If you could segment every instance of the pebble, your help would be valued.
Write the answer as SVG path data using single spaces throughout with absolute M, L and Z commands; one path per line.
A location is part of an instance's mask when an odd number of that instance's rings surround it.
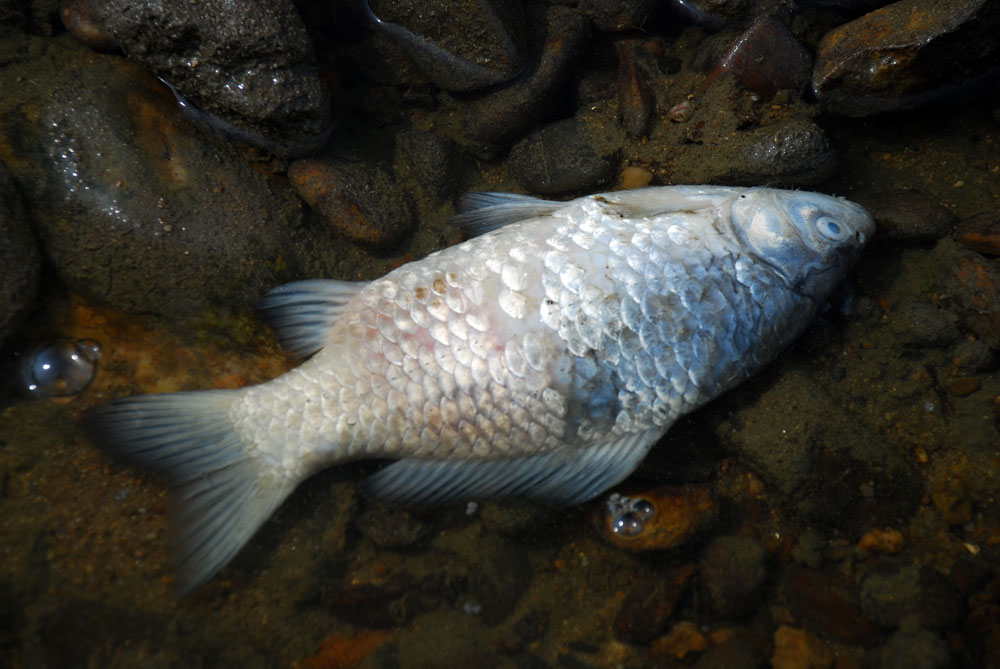
M 955 344 L 961 336 L 957 326 L 958 318 L 950 311 L 924 302 L 907 299 L 896 308 L 891 314 L 890 329 L 903 345 L 917 347 L 943 347 Z
M 41 260 L 37 244 L 23 206 L 21 198 L 5 165 L 0 160 L 0 347 L 17 330 L 32 305 L 38 289 Z
M 898 627 L 906 617 L 915 616 L 923 627 L 933 629 L 952 627 L 960 620 L 962 603 L 959 595 L 947 578 L 932 568 L 913 561 L 896 558 L 888 558 L 876 564 L 863 575 L 860 584 L 860 604 L 865 617 L 880 625 L 887 627 Z
M 755 538 L 742 536 L 724 536 L 713 539 L 703 552 L 699 560 L 699 572 L 710 606 L 720 615 L 727 618 L 745 615 L 757 609 L 767 575 L 767 554 L 763 546 Z
M 245 138 L 258 137 L 294 155 L 324 142 L 332 123 L 330 93 L 316 65 L 307 31 L 291 0 L 247 0 L 238 4 L 212 3 L 192 12 L 190 0 L 108 0 L 99 6 L 104 19 L 103 31 L 109 33 L 129 58 L 175 87 L 196 108 L 210 117 L 218 117 L 231 126 L 246 131 Z
M 961 325 L 991 347 L 1000 347 L 1000 270 L 995 263 L 972 251 L 959 250 L 948 254 L 939 290 L 950 297 L 951 302 L 957 310 Z
M 378 249 L 386 249 L 402 241 L 415 225 L 415 215 L 409 197 L 397 184 L 395 178 L 387 171 L 371 163 L 334 159 L 304 159 L 293 162 L 288 169 L 288 178 L 304 200 L 320 214 L 333 228 L 353 241 Z
M 685 544 L 716 520 L 719 512 L 718 504 L 707 486 L 667 486 L 630 494 L 626 496 L 616 493 L 609 495 L 595 517 L 597 528 L 604 539 L 623 549 L 636 552 L 673 549 Z
M 904 545 L 904 538 L 902 533 L 898 530 L 890 528 L 883 529 L 874 529 L 867 532 L 862 536 L 858 543 L 858 549 L 866 552 L 875 553 L 886 555 L 893 555 L 899 553 L 902 549 Z
M 947 643 L 936 634 L 921 628 L 914 620 L 906 623 L 887 640 L 878 651 L 878 669 L 911 669 L 915 667 L 922 669 L 947 669 L 954 666 L 952 656 Z
M 514 145 L 509 157 L 508 168 L 512 177 L 522 186 L 530 192 L 546 195 L 553 195 L 571 192 L 594 191 L 612 180 L 615 173 L 615 166 L 610 157 L 601 155 L 593 148 L 586 126 L 572 118 L 552 123 L 526 137 Z
M 787 626 L 782 624 L 774 633 L 774 651 L 770 659 L 772 669 L 828 669 L 834 665 L 834 655 L 828 646 L 819 638 L 807 631 Z
M 372 27 L 395 42 L 435 85 L 449 91 L 469 91 L 500 84 L 513 78 L 523 71 L 527 63 L 525 18 L 519 0 L 364 0 L 363 6 L 370 18 Z
M 109 51 L 118 46 L 115 37 L 106 29 L 107 9 L 103 3 L 92 0 L 62 0 L 60 7 L 60 19 L 68 32 L 83 43 L 99 51 Z
M 783 587 L 796 615 L 811 628 L 817 629 L 824 635 L 849 645 L 866 644 L 879 633 L 879 629 L 862 615 L 857 584 L 854 579 L 847 576 L 839 568 L 812 569 L 802 566 L 793 568 L 786 577 Z
M 818 184 L 828 179 L 835 171 L 840 158 L 826 134 L 819 126 L 807 118 L 796 117 L 744 133 L 740 142 L 746 147 L 735 159 L 730 174 L 730 182 L 757 185 L 765 184 L 785 188 L 796 188 Z
M 653 174 L 648 169 L 638 166 L 627 166 L 622 170 L 620 178 L 620 189 L 631 189 L 644 187 L 650 184 L 653 179 Z
M 682 621 L 672 626 L 662 640 L 662 650 L 664 655 L 675 660 L 690 661 L 690 657 L 704 652 L 708 647 L 708 641 L 693 621 Z M 651 653 L 658 654 L 656 648 L 651 648 Z
M 935 198 L 917 190 L 906 188 L 896 188 L 880 191 L 860 202 L 869 210 L 875 220 L 880 238 L 885 238 L 905 242 L 924 242 L 935 241 L 950 234 L 955 225 L 956 218 L 952 211 Z
M 1000 28 L 1000 12 L 996 12 L 996 0 L 960 0 L 952 3 L 935 0 L 901 0 L 842 25 L 826 34 L 817 45 L 816 63 L 813 74 L 813 89 L 826 110 L 855 117 L 886 111 L 913 108 L 977 85 L 995 69 L 1000 43 L 995 37 Z
M 0 160 L 18 167 L 12 171 L 55 272 L 66 288 L 97 304 L 110 304 L 129 313 L 157 314 L 176 319 L 204 316 L 205 310 L 250 313 L 261 294 L 282 281 L 326 272 L 323 260 L 316 258 L 316 250 L 326 244 L 319 232 L 301 231 L 302 209 L 292 189 L 270 180 L 231 154 L 210 146 L 180 118 L 172 97 L 156 78 L 124 58 L 90 53 L 70 38 L 41 41 L 46 69 L 40 74 L 34 65 L 16 65 L 0 70 Z M 19 77 L 31 77 L 34 86 L 17 85 Z M 6 153 L 16 145 L 21 154 Z
M 947 386 L 951 395 L 958 397 L 962 397 L 971 394 L 979 389 L 980 383 L 976 377 L 961 376 L 949 378 Z
M 456 126 L 457 133 L 451 139 L 477 158 L 488 160 L 522 136 L 525 131 L 545 118 L 555 105 L 565 84 L 573 74 L 586 42 L 587 24 L 583 16 L 570 8 L 555 5 L 550 7 L 533 6 L 528 10 L 535 13 L 528 16 L 530 40 L 541 48 L 541 53 L 523 75 L 513 82 L 462 104 L 460 112 L 462 119 Z
M 745 89 L 756 92 L 766 99 L 772 98 L 779 90 L 789 89 L 798 95 L 805 91 L 809 83 L 812 66 L 812 57 L 781 20 L 770 16 L 762 16 L 753 21 L 750 26 L 739 35 L 708 76 L 704 85 L 706 87 L 719 76 L 733 75 Z
M 638 644 L 646 644 L 661 634 L 666 627 L 678 603 L 695 568 L 693 564 L 685 564 L 671 569 L 652 578 L 636 579 L 621 605 L 613 623 L 613 630 L 616 638 L 627 643 Z
M 993 212 L 984 212 L 961 220 L 955 228 L 954 236 L 958 243 L 968 249 L 989 257 L 1000 256 L 1000 215 Z

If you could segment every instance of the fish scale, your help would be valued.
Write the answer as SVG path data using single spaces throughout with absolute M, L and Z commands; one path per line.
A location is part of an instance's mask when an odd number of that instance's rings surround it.
M 478 496 L 520 495 L 564 505 L 589 499 L 626 477 L 676 419 L 755 373 L 795 337 L 850 268 L 874 226 L 868 213 L 850 202 L 814 193 L 717 187 L 661 187 L 591 196 L 559 204 L 511 194 L 477 194 L 454 223 L 478 236 L 397 269 L 372 283 L 311 280 L 281 286 L 263 299 L 262 310 L 291 351 L 313 357 L 277 379 L 245 389 L 126 398 L 97 409 L 89 422 L 108 449 L 165 473 L 174 481 L 181 588 L 194 588 L 223 566 L 302 479 L 333 463 L 362 458 L 398 459 L 369 480 L 370 492 L 395 501 L 442 502 Z

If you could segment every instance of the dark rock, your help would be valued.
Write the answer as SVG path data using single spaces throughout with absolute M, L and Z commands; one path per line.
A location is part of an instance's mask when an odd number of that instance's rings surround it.
M 599 30 L 615 32 L 643 28 L 647 20 L 657 4 L 657 0 L 582 0 L 579 7 L 589 15 L 590 19 Z
M 959 339 L 960 335 L 957 325 L 957 317 L 948 311 L 923 302 L 906 301 L 893 311 L 890 328 L 897 336 L 901 343 L 908 346 L 925 347 L 942 347 L 952 345 Z
M 526 189 L 532 192 L 547 195 L 578 191 L 589 191 L 609 182 L 614 175 L 614 165 L 608 157 L 599 155 L 592 145 L 586 126 L 572 118 L 553 123 L 527 136 L 513 147 L 509 159 L 509 170 L 514 179 Z
M 862 616 L 857 584 L 836 568 L 817 570 L 797 566 L 791 572 L 785 584 L 789 599 L 795 612 L 807 626 L 818 628 L 825 636 L 832 637 L 848 645 L 860 645 L 874 638 L 879 632 L 878 628 Z
M 99 51 L 109 51 L 117 47 L 117 43 L 113 35 L 106 28 L 107 14 L 107 8 L 104 3 L 93 0 L 62 0 L 60 7 L 60 18 L 68 32 L 83 43 Z
M 501 83 L 517 76 L 526 66 L 526 29 L 520 0 L 470 0 L 442 2 L 429 2 L 417 0 L 363 0 L 374 27 L 397 43 L 433 83 L 448 91 L 469 91 Z
M 378 583 L 337 583 L 320 594 L 321 603 L 334 614 L 356 625 L 378 629 L 383 629 L 406 624 L 416 615 L 432 608 L 441 602 L 421 596 L 424 592 L 434 590 L 433 579 L 419 580 L 407 571 L 397 571 Z
M 994 370 L 998 358 L 991 349 L 984 341 L 976 340 L 974 341 L 960 341 L 954 349 L 952 361 L 956 368 L 967 373 L 980 373 Z
M 108 0 L 101 10 L 106 18 L 104 29 L 131 59 L 173 85 L 194 107 L 248 132 L 247 137 L 259 136 L 277 147 L 286 147 L 290 153 L 300 153 L 324 142 L 331 123 L 330 94 L 318 71 L 306 30 L 290 0 L 250 0 L 236 4 L 212 3 L 194 8 L 188 0 Z
M 969 330 L 991 347 L 1000 347 L 1000 269 L 992 262 L 980 255 L 971 251 L 955 250 L 944 244 L 934 254 L 939 255 L 945 269 L 941 277 L 941 292 L 949 296 L 963 327 Z
M 582 15 L 566 7 L 552 6 L 545 10 L 544 16 L 529 16 L 532 43 L 539 52 L 532 60 L 534 64 L 517 80 L 506 86 L 471 100 L 459 109 L 458 133 L 453 140 L 478 158 L 490 159 L 552 111 L 581 54 L 587 33 L 587 24 Z M 535 12 L 541 11 L 542 7 L 532 7 Z
M 914 624 L 906 624 L 889 638 L 878 651 L 878 669 L 947 669 L 953 666 L 951 653 L 947 643 L 937 635 Z
M 935 570 L 918 562 L 899 559 L 886 559 L 876 564 L 863 576 L 860 586 L 860 598 L 861 608 L 867 618 L 878 624 L 888 627 L 899 626 L 907 617 L 915 616 L 922 627 L 936 629 L 952 627 L 960 621 L 962 604 L 958 593 L 945 577 Z
M 955 229 L 955 240 L 964 247 L 981 254 L 988 256 L 1000 256 L 1000 215 L 994 212 L 985 212 L 972 216 L 959 222 Z
M 305 201 L 322 215 L 334 228 L 354 241 L 376 248 L 388 248 L 402 240 L 412 229 L 415 219 L 412 205 L 407 194 L 397 185 L 394 177 L 384 169 L 372 164 L 345 160 L 325 159 L 306 159 L 293 162 L 288 169 L 289 179 Z
M 879 236 L 899 241 L 934 241 L 950 234 L 957 218 L 953 213 L 936 199 L 917 190 L 902 188 L 897 188 L 878 192 L 860 203 L 866 207 L 875 220 Z
M 33 234 L 19 195 L 5 165 L 0 161 L 0 346 L 16 330 L 34 300 L 38 288 L 40 261 L 37 242 Z
M 973 595 L 982 590 L 990 580 L 992 573 L 992 565 L 982 554 L 972 555 L 962 553 L 952 564 L 949 575 L 951 582 L 963 596 Z
M 625 598 L 614 620 L 613 628 L 616 638 L 627 643 L 640 644 L 649 643 L 665 630 L 695 568 L 691 563 L 674 568 L 654 578 L 637 580 Z
M 546 632 L 549 626 L 550 616 L 549 611 L 536 609 L 531 611 L 512 624 L 512 631 L 519 642 L 523 644 L 528 644 L 541 638 Z
M 751 5 L 750 0 L 669 0 L 668 5 L 684 20 L 695 23 L 711 30 L 717 30 L 745 19 L 750 11 Z
M 409 176 L 429 195 L 437 199 L 446 199 L 452 196 L 459 190 L 458 171 L 454 146 L 448 141 L 431 132 L 412 130 L 407 130 L 397 134 L 397 146 L 402 158 L 399 163 L 409 171 Z M 400 177 L 407 176 L 401 170 Z
M 694 669 L 753 669 L 764 666 L 764 657 L 758 648 L 740 635 L 736 634 L 705 652 L 693 665 Z
M 714 539 L 705 549 L 700 558 L 698 568 L 710 605 L 720 615 L 727 618 L 743 616 L 755 610 L 760 601 L 763 586 L 767 577 L 767 554 L 764 548 L 755 538 L 741 536 L 725 536 Z
M 877 112 L 917 107 L 935 98 L 941 98 L 995 74 L 1000 45 L 995 36 L 1000 29 L 1000 6 L 996 0 L 963 0 L 956 2 L 941 2 L 937 0 L 901 0 L 841 26 L 826 34 L 817 46 L 817 57 L 813 77 L 813 89 L 826 109 L 850 116 L 862 116 Z
M 793 504 L 796 511 L 814 522 L 826 524 L 851 532 L 863 525 L 891 524 L 908 517 L 922 495 L 923 487 L 911 464 L 849 414 L 834 400 L 816 376 L 806 371 L 787 369 L 754 392 L 751 385 L 737 388 L 732 406 L 741 407 L 721 425 L 718 432 L 726 448 L 736 452 Z M 862 485 L 869 486 L 873 493 L 867 496 L 859 494 Z
M 809 84 L 813 58 L 782 21 L 770 16 L 765 16 L 757 19 L 737 38 L 709 76 L 706 85 L 716 78 L 726 74 L 733 75 L 744 88 L 760 94 L 765 98 L 772 98 L 778 90 L 789 89 L 800 95 Z
M 620 40 L 615 44 L 619 64 L 617 76 L 617 90 L 619 114 L 623 127 L 630 136 L 638 138 L 648 134 L 655 107 L 655 98 L 649 88 L 639 67 L 637 51 L 640 48 L 636 40 Z
M 411 512 L 401 509 L 380 507 L 373 509 L 369 509 L 356 518 L 355 525 L 360 533 L 378 546 L 390 548 L 404 548 L 412 545 L 431 532 L 432 526 L 414 517 Z
M 172 97 L 154 77 L 123 58 L 86 53 L 72 40 L 49 40 L 43 60 L 48 75 L 17 64 L 0 72 L 0 119 L 0 159 L 5 160 L 36 222 L 36 229 L 56 272 L 69 289 L 88 299 L 134 313 L 154 313 L 179 318 L 201 315 L 208 309 L 248 313 L 264 291 L 288 279 L 325 273 L 319 251 L 324 245 L 313 232 L 293 229 L 301 223 L 301 207 L 291 189 L 267 178 L 225 152 L 206 146 L 179 116 Z M 17 85 L 20 77 L 33 79 L 34 86 Z
M 479 616 L 485 624 L 492 626 L 504 621 L 511 615 L 530 584 L 533 576 L 531 566 L 526 553 L 513 545 L 502 540 L 484 541 L 482 547 L 482 560 L 470 574 L 468 594 L 472 603 L 480 607 Z
M 739 140 L 731 150 L 733 154 L 726 180 L 731 183 L 753 185 L 768 185 L 785 188 L 800 187 L 821 183 L 832 175 L 838 163 L 838 155 L 823 130 L 810 120 L 803 118 L 794 118 L 740 134 Z

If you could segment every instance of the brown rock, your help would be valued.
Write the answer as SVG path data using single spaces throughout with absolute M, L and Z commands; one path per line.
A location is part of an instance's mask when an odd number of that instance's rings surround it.
M 948 384 L 949 391 L 953 396 L 960 397 L 968 395 L 978 390 L 980 384 L 978 379 L 974 377 L 962 376 L 949 379 Z
M 992 212 L 984 212 L 963 220 L 955 228 L 955 240 L 964 247 L 987 256 L 1000 256 L 1000 215 Z
M 827 645 L 817 637 L 804 630 L 797 629 L 782 625 L 774 634 L 774 653 L 771 658 L 771 666 L 775 669 L 825 669 L 833 666 L 834 662 L 833 654 Z
M 655 99 L 644 79 L 637 62 L 637 51 L 640 47 L 637 40 L 619 40 L 615 45 L 619 63 L 617 79 L 618 108 L 621 121 L 627 133 L 633 137 L 642 137 L 648 133 L 655 106 Z
M 811 56 L 783 22 L 769 15 L 757 19 L 736 39 L 708 77 L 705 85 L 722 75 L 733 74 L 744 88 L 758 93 L 766 98 L 772 98 L 778 90 L 790 89 L 800 94 L 808 85 L 812 64 Z
M 938 200 L 929 195 L 913 189 L 897 188 L 881 191 L 863 203 L 875 219 L 879 235 L 901 241 L 932 241 L 946 236 L 952 231 L 956 218 L 954 214 Z
M 693 564 L 684 564 L 652 579 L 636 581 L 623 602 L 613 624 L 614 634 L 619 640 L 636 644 L 645 644 L 657 637 L 666 626 L 695 568 Z
M 816 570 L 796 566 L 786 583 L 788 595 L 794 609 L 801 620 L 826 635 L 850 645 L 863 643 L 873 638 L 878 632 L 877 627 L 863 617 L 860 608 L 857 584 L 836 568 Z
M 1000 27 L 1000 15 L 997 0 L 963 0 L 951 2 L 936 0 L 900 0 L 838 27 L 825 35 L 817 46 L 817 57 L 813 75 L 813 87 L 823 105 L 834 111 L 852 116 L 862 116 L 877 112 L 918 106 L 936 94 L 940 96 L 966 82 L 970 84 L 994 68 L 1000 48 L 996 35 Z
M 898 553 L 902 550 L 904 543 L 904 538 L 901 532 L 898 530 L 888 528 L 884 529 L 873 529 L 864 534 L 859 541 L 858 546 L 860 550 L 888 555 L 892 555 Z

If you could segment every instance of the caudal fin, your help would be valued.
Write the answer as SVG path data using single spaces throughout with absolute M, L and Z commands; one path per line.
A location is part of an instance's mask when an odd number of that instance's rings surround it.
M 258 448 L 240 438 L 229 417 L 229 410 L 239 391 L 222 390 L 139 396 L 116 400 L 91 411 L 86 418 L 87 431 L 110 453 L 130 463 L 165 475 L 171 483 L 172 530 L 178 573 L 178 588 L 183 593 L 192 591 L 207 581 L 232 558 L 295 487 L 296 482 L 276 475 L 260 457 Z

